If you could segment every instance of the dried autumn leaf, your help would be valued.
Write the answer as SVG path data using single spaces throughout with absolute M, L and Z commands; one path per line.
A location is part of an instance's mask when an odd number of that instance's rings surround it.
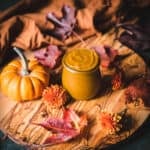
M 83 115 L 79 117 L 76 113 L 76 112 L 71 109 L 66 109 L 64 112 L 63 119 L 67 121 L 68 122 L 73 122 L 74 125 L 76 129 L 80 130 L 85 126 L 87 125 L 87 119 L 86 115 Z
M 71 133 L 69 132 L 74 132 L 75 130 L 70 122 L 66 122 L 65 120 L 58 118 L 48 118 L 47 120 L 43 121 L 44 122 L 37 124 L 45 128 L 46 129 L 51 131 L 55 133 L 63 132 L 67 133 L 67 132 Z
M 64 40 L 68 38 L 72 33 L 72 32 L 74 29 L 76 22 L 76 17 L 75 19 L 76 12 L 75 8 L 71 8 L 70 6 L 66 5 L 64 5 L 62 9 L 62 16 L 63 14 L 62 18 L 60 18 L 56 17 L 54 13 L 51 13 L 51 12 L 47 14 L 47 19 L 54 23 L 55 27 L 51 32 L 50 30 L 50 34 L 51 34 L 61 40 Z
M 120 36 L 119 41 L 120 39 L 120 43 L 121 42 L 132 49 L 136 51 L 140 50 L 140 51 L 149 49 L 150 47 L 150 42 L 149 44 L 150 38 L 150 36 L 148 32 L 146 32 L 146 30 L 140 26 L 136 24 L 130 24 L 132 25 L 128 24 L 130 25 L 122 25 L 122 28 L 126 29 L 125 30 Z
M 100 65 L 103 67 L 107 67 L 106 68 L 110 66 L 110 65 L 114 60 L 118 53 L 117 50 L 115 50 L 111 48 L 108 46 L 97 46 L 92 48 L 97 52 L 101 59 Z
M 137 53 L 144 58 L 144 59 L 149 65 L 150 61 L 149 61 L 150 59 L 150 54 L 149 56 L 150 52 L 149 50 L 150 48 L 150 34 L 149 25 L 145 26 L 144 26 L 137 24 L 126 24 L 128 25 L 123 24 L 121 25 L 120 26 L 126 30 L 120 35 L 119 40 L 120 42 L 133 50 Z
M 50 67 L 48 68 L 52 69 L 58 64 L 60 56 L 62 55 L 62 53 L 58 48 L 57 46 L 53 45 L 49 45 L 48 47 L 44 48 L 41 49 L 34 52 L 34 55 L 37 60 L 42 64 L 45 66 Z
M 43 144 L 53 145 L 54 144 L 65 142 L 73 138 L 74 136 L 75 138 L 78 134 L 78 132 L 72 132 L 74 133 L 69 134 L 71 133 L 62 133 L 54 134 L 46 139 Z
M 146 81 L 148 80 L 144 78 L 140 78 L 136 80 L 131 83 L 127 88 L 125 92 L 126 98 L 126 102 L 129 103 L 135 102 L 138 101 L 139 98 L 142 99 L 145 106 L 150 106 L 150 84 Z
M 54 144 L 64 142 L 69 140 L 77 136 L 81 133 L 81 131 L 87 124 L 87 118 L 84 116 L 79 117 L 73 110 L 69 109 L 64 109 L 63 115 L 62 118 L 49 118 L 43 122 L 41 123 L 37 123 L 37 125 L 39 125 L 43 127 L 48 130 L 52 131 L 53 134 L 45 140 L 44 144 Z

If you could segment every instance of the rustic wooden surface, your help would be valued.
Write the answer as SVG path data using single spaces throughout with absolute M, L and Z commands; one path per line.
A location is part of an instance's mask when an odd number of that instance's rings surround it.
M 71 103 L 67 106 L 73 108 L 76 112 L 81 114 L 86 113 L 88 117 L 88 124 L 84 131 L 76 138 L 64 143 L 46 147 L 42 144 L 44 141 L 51 133 L 43 128 L 34 124 L 40 122 L 48 116 L 45 115 L 46 109 L 44 105 L 40 99 L 33 101 L 18 103 L 0 93 L 0 129 L 6 134 L 14 141 L 19 144 L 26 145 L 31 147 L 35 147 L 39 149 L 54 150 L 59 150 L 57 149 L 66 150 L 94 149 L 96 148 L 100 149 L 116 143 L 122 140 L 127 138 L 135 132 L 144 122 L 148 118 L 150 111 L 141 104 L 138 107 L 132 104 L 127 107 L 125 104 L 125 100 L 124 93 L 125 88 L 114 92 L 109 92 L 104 86 L 102 90 L 98 97 L 94 99 L 86 101 L 75 101 Z M 125 76 L 128 78 L 132 78 L 140 74 L 145 74 L 147 67 L 143 60 L 136 54 L 132 51 L 126 47 L 121 45 L 118 41 L 114 41 L 115 36 L 112 30 L 108 34 L 102 35 L 97 34 L 90 38 L 85 41 L 85 43 L 78 43 L 67 48 L 71 50 L 72 48 L 85 47 L 90 47 L 102 44 L 111 46 L 118 50 L 120 56 L 126 56 L 120 62 L 121 67 L 125 72 Z M 127 109 L 127 116 L 131 119 L 130 126 L 120 133 L 119 134 L 111 135 L 106 134 L 101 128 L 97 120 L 100 112 L 105 109 L 109 112 L 120 112 Z M 101 68 L 101 70 L 103 80 L 106 76 L 110 76 L 114 73 L 114 69 L 108 70 Z M 53 116 L 61 116 L 62 110 L 53 109 L 50 115 Z M 26 56 L 31 57 L 31 55 L 29 54 Z

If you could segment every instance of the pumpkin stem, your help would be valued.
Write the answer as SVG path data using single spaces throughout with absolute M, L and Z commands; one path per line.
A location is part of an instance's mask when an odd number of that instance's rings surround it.
M 22 67 L 21 74 L 24 75 L 28 75 L 29 74 L 28 67 L 28 61 L 25 56 L 23 52 L 21 52 L 21 50 L 16 47 L 14 47 L 13 50 L 18 54 L 21 59 Z

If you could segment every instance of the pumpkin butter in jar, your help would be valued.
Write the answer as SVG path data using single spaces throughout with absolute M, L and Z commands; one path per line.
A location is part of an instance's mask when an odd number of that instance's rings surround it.
M 63 66 L 62 77 L 62 83 L 65 89 L 68 91 L 71 96 L 77 100 L 87 100 L 93 98 L 97 95 L 100 90 L 101 84 L 100 85 L 101 75 L 99 69 L 99 57 L 96 53 L 95 51 L 87 49 L 74 49 L 74 50 L 67 52 L 64 56 L 62 62 Z

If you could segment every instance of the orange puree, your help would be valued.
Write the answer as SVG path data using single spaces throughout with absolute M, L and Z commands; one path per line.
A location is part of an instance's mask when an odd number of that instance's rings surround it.
M 70 68 L 77 71 L 89 71 L 93 69 L 98 66 L 99 62 L 99 58 L 97 54 L 94 51 L 85 49 L 78 49 L 71 51 L 69 53 L 68 52 L 64 58 L 64 62 L 62 62 Z
M 100 82 L 101 76 L 99 70 L 99 59 L 98 55 L 94 51 L 86 49 L 75 49 L 65 54 L 65 55 L 63 58 L 63 64 L 62 79 L 62 83 L 65 89 L 69 92 L 71 96 L 77 100 L 85 100 L 90 99 L 96 96 L 98 93 L 100 89 Z

